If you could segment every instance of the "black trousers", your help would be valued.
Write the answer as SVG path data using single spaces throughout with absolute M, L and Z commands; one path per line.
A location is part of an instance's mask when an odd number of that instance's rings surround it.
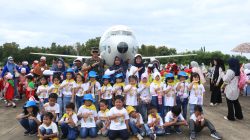
M 235 116 L 237 119 L 241 119 L 239 120 L 243 119 L 243 116 L 241 106 L 238 99 L 236 100 L 230 100 L 227 98 L 226 97 L 228 109 L 228 117 L 227 115 L 228 120 L 233 120 L 231 121 L 235 120 Z
M 210 133 L 212 133 L 216 132 L 216 130 L 214 126 L 210 121 L 206 119 L 204 120 L 205 122 L 203 126 L 199 125 L 198 125 L 193 121 L 195 120 L 190 119 L 189 126 L 190 129 L 190 133 L 197 133 L 201 131 L 202 131 L 203 128 L 206 127 L 210 130 Z
M 214 104 L 217 103 L 222 103 L 221 90 L 220 89 L 221 85 L 219 84 L 218 86 L 214 85 L 212 87 L 211 99 L 210 102 Z
M 114 140 L 118 138 L 122 139 L 123 140 L 128 140 L 129 138 L 129 134 L 127 129 L 123 129 L 125 130 L 109 130 L 108 134 L 109 140 Z

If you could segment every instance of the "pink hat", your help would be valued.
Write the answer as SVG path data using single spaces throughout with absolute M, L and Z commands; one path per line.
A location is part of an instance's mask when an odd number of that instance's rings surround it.
M 148 78 L 148 74 L 147 73 L 143 73 L 141 76 L 141 80 L 145 78 L 149 79 Z

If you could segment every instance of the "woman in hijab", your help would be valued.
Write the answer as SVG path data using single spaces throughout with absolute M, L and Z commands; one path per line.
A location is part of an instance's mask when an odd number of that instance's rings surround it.
M 111 75 L 115 75 L 121 73 L 124 75 L 125 75 L 125 71 L 126 73 L 125 68 L 126 67 L 124 67 L 122 59 L 120 57 L 116 56 L 114 60 L 114 61 L 113 65 L 109 68 L 110 71 L 114 71 L 115 72 Z M 114 76 L 110 76 L 113 77 L 111 79 L 111 83 L 112 83 L 116 82 L 114 80 Z
M 224 84 L 223 84 L 222 88 L 225 87 L 225 91 L 227 103 L 228 109 L 228 115 L 223 117 L 227 120 L 233 121 L 236 119 L 234 118 L 241 120 L 243 119 L 243 116 L 241 106 L 238 99 L 239 97 L 240 91 L 238 87 L 238 83 L 240 74 L 240 67 L 239 60 L 235 58 L 230 58 L 228 62 L 229 66 L 229 68 L 226 73 L 223 77 Z
M 220 87 L 222 86 L 223 82 L 222 77 L 225 70 L 224 62 L 220 59 L 214 59 L 214 66 L 215 64 L 214 70 L 212 74 L 211 83 L 211 85 L 212 83 L 211 88 L 212 86 L 211 91 L 212 89 L 210 104 L 212 106 L 216 105 L 220 103 L 222 103 L 221 92 Z
M 199 74 L 200 78 L 202 84 L 204 84 L 206 81 L 202 72 L 201 68 L 200 68 L 198 63 L 196 61 L 192 61 L 191 64 L 192 69 L 192 73 L 196 72 L 197 73 Z
M 53 71 L 55 71 L 63 73 L 67 70 L 66 69 L 64 61 L 62 58 L 60 58 L 56 61 L 56 65 L 55 65 L 50 69 Z
M 141 75 L 145 72 L 145 66 L 142 60 L 142 58 L 141 54 L 136 54 L 134 58 L 134 67 L 138 68 L 137 69 L 135 72 L 135 73 L 138 77 L 138 79 L 141 79 Z

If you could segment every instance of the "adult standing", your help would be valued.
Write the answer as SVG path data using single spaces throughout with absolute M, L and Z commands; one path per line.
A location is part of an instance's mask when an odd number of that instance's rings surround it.
M 116 56 L 114 60 L 114 64 L 109 68 L 110 71 L 114 71 L 114 74 L 111 75 L 111 82 L 114 83 L 115 81 L 114 82 L 115 75 L 119 73 L 123 73 L 123 75 L 127 74 L 124 72 L 126 72 L 126 68 L 123 63 L 123 61 L 120 57 Z
M 73 63 L 72 69 L 73 69 L 75 73 L 81 72 L 82 68 L 83 65 L 82 60 L 81 58 L 78 58 L 74 60 Z
M 192 61 L 191 64 L 192 69 L 192 73 L 196 72 L 197 73 L 199 74 L 201 83 L 204 84 L 206 81 L 201 69 L 199 66 L 199 65 L 196 61 Z
M 39 77 L 43 75 L 43 71 L 45 70 L 49 70 L 49 67 L 46 63 L 46 58 L 47 57 L 43 56 L 40 58 L 40 62 L 34 67 L 33 73 L 36 74 L 34 75 Z
M 66 71 L 66 67 L 63 59 L 62 58 L 58 58 L 56 62 L 55 60 L 55 63 L 53 67 L 51 69 L 52 71 L 61 72 L 62 74 Z
M 229 68 L 226 73 L 223 77 L 224 85 L 225 85 L 225 89 L 224 91 L 226 95 L 227 104 L 228 108 L 228 115 L 223 117 L 227 120 L 234 121 L 236 117 L 237 119 L 242 120 L 243 118 L 243 116 L 241 106 L 239 102 L 239 97 L 240 91 L 238 87 L 238 83 L 240 74 L 240 67 L 239 60 L 235 58 L 230 58 L 228 62 L 229 66 Z
M 214 70 L 212 74 L 211 83 L 211 88 L 212 86 L 211 91 L 212 89 L 210 104 L 212 106 L 216 105 L 220 103 L 222 103 L 221 90 L 220 90 L 223 83 L 222 77 L 225 70 L 224 62 L 220 59 L 214 59 L 214 63 L 213 61 L 215 68 L 214 66 Z
M 99 82 L 102 77 L 104 73 L 105 60 L 102 59 L 98 56 L 100 55 L 99 48 L 97 47 L 92 47 L 91 49 L 91 53 L 92 57 L 86 60 L 86 61 L 83 66 L 82 70 L 85 71 L 95 71 L 98 75 L 97 81 L 98 80 L 99 80 Z
M 136 54 L 134 58 L 134 64 L 130 69 L 128 76 L 132 75 L 136 75 L 139 80 L 141 79 L 141 75 L 145 72 L 145 66 L 142 60 L 142 58 L 141 54 Z
M 18 95 L 19 97 L 17 88 L 18 84 L 18 73 L 19 75 L 18 70 L 19 69 L 18 64 L 17 66 L 14 62 L 14 60 L 12 56 L 9 56 L 6 64 L 3 69 L 2 74 L 1 72 L 0 82 L 1 80 L 5 75 L 8 71 L 9 72 L 13 75 L 14 83 L 14 95 L 15 99 L 17 99 Z

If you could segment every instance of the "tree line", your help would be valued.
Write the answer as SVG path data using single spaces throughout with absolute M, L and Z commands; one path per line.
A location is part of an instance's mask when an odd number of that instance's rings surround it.
M 91 47 L 98 46 L 99 46 L 100 36 L 95 38 L 90 39 L 84 43 L 80 43 L 78 42 L 73 45 L 61 45 L 54 43 L 51 44 L 51 46 L 47 47 L 34 46 L 20 47 L 20 45 L 15 42 L 7 43 L 2 44 L 4 45 L 0 45 L 0 65 L 3 65 L 6 61 L 8 56 L 13 56 L 15 60 L 16 64 L 25 60 L 31 63 L 35 60 L 39 60 L 40 56 L 30 54 L 30 52 L 45 53 L 62 54 L 66 55 L 70 55 L 89 56 L 90 54 Z M 201 64 L 202 63 L 209 65 L 210 61 L 214 58 L 220 58 L 226 62 L 232 56 L 228 54 L 223 54 L 223 52 L 217 51 L 210 52 L 205 50 L 205 47 L 201 47 L 201 49 L 199 50 L 189 51 L 181 54 L 187 54 L 194 53 L 198 55 L 194 56 L 182 57 L 168 58 L 160 59 L 160 62 L 164 64 L 170 62 L 174 62 L 180 64 L 189 64 L 192 60 L 196 61 Z M 144 56 L 169 55 L 173 55 L 177 54 L 177 52 L 175 48 L 170 48 L 166 46 L 159 46 L 157 47 L 153 45 L 146 45 L 142 44 L 139 49 L 138 52 Z M 240 61 L 241 63 L 245 63 L 249 60 L 244 56 L 237 55 L 232 57 L 237 57 Z M 48 62 L 52 62 L 53 59 L 57 59 L 55 57 L 51 57 L 47 57 Z M 72 62 L 72 59 L 67 58 L 63 58 L 68 62 Z

